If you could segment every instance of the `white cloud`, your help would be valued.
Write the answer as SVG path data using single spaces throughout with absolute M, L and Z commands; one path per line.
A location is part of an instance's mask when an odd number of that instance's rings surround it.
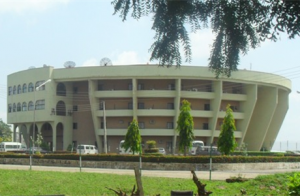
M 87 60 L 81 65 L 84 66 L 99 66 L 100 65 L 100 61 L 96 60 L 98 59 L 92 58 Z
M 146 64 L 147 62 L 147 60 L 140 60 L 139 56 L 138 58 L 138 53 L 134 51 L 125 51 L 120 54 L 117 55 L 117 57 L 112 59 L 113 66 L 114 65 L 123 65 L 140 64 Z
M 40 12 L 48 9 L 58 4 L 66 4 L 71 0 L 1 0 L 0 3 L 0 13 L 19 13 L 19 14 L 25 11 L 36 11 Z
M 195 33 L 191 33 L 190 36 L 191 43 L 192 49 L 192 59 L 197 58 L 205 58 L 205 59 L 209 58 L 210 53 L 214 38 L 215 38 L 215 35 L 213 34 L 211 29 L 203 29 Z

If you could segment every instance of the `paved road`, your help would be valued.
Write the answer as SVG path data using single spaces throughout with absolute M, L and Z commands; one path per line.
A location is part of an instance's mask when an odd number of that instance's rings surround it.
M 279 169 L 275 170 L 268 170 L 236 171 L 211 171 L 211 180 L 224 180 L 228 178 L 241 175 L 246 178 L 254 178 L 259 175 L 268 175 L 278 173 L 291 172 L 295 171 L 300 172 L 300 169 Z M 188 178 L 192 179 L 192 175 L 190 171 L 177 171 L 155 170 L 142 170 L 142 176 L 158 177 L 181 178 Z M 81 172 L 105 173 L 117 174 L 122 175 L 134 175 L 134 170 L 118 169 L 112 169 L 90 168 L 81 168 Z M 32 170 L 39 171 L 50 171 L 73 172 L 80 172 L 80 167 L 63 167 L 41 166 L 36 166 L 32 165 Z M 31 168 L 27 165 L 12 165 L 0 164 L 0 169 L 7 169 L 24 170 L 28 170 Z M 210 175 L 210 171 L 196 171 L 197 176 L 199 179 L 203 179 L 208 180 Z

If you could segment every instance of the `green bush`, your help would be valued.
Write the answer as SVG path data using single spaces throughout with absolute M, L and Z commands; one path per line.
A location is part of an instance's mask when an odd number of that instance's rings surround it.
M 287 184 L 289 192 L 289 195 L 298 196 L 300 195 L 300 173 L 294 173 L 294 175 L 289 177 L 289 182 Z
M 146 142 L 148 146 L 148 149 L 156 148 L 156 141 L 152 140 L 150 140 Z
M 158 153 L 159 151 L 159 149 L 157 148 L 151 148 L 149 149 L 145 149 L 144 151 L 146 154 L 151 153 Z

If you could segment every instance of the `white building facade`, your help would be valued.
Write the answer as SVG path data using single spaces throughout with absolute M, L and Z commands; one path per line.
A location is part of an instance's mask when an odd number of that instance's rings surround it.
M 288 109 L 288 97 L 291 90 L 291 81 L 279 75 L 243 70 L 235 71 L 230 78 L 218 78 L 206 67 L 186 66 L 166 68 L 155 65 L 130 65 L 122 66 L 77 67 L 56 69 L 50 66 L 25 70 L 8 75 L 7 115 L 8 123 L 14 125 L 14 136 L 17 129 L 28 146 L 30 138 L 40 132 L 53 151 L 66 150 L 69 145 L 88 144 L 96 145 L 101 153 L 104 148 L 104 124 L 106 124 L 107 142 L 108 153 L 118 153 L 118 143 L 124 139 L 129 123 L 134 119 L 138 120 L 143 142 L 150 140 L 155 140 L 158 147 L 164 147 L 168 153 L 177 152 L 178 148 L 178 134 L 176 130 L 176 124 L 180 111 L 180 103 L 185 99 L 191 103 L 191 113 L 193 117 L 195 139 L 204 141 L 205 145 L 216 144 L 218 139 L 227 104 L 231 105 L 236 125 L 235 138 L 239 144 L 246 143 L 249 150 L 271 149 L 279 131 Z M 50 79 L 45 85 L 40 85 Z

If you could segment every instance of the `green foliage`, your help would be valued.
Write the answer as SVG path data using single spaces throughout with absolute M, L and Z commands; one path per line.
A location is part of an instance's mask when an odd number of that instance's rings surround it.
M 194 139 L 194 135 L 193 131 L 194 127 L 193 117 L 191 116 L 190 111 L 191 111 L 190 104 L 187 100 L 183 100 L 182 103 L 182 105 L 180 109 L 180 114 L 177 121 L 177 130 L 179 133 L 179 151 L 184 152 L 184 154 L 185 156 L 187 152 L 187 148 L 189 148 L 192 146 L 192 142 Z
M 147 153 L 158 153 L 159 151 L 159 149 L 157 148 L 152 148 L 148 149 L 145 149 L 144 152 Z
M 223 154 L 227 155 L 231 152 L 233 152 L 237 145 L 236 140 L 235 142 L 234 131 L 236 130 L 234 117 L 233 117 L 231 108 L 229 103 L 226 108 L 226 114 L 223 120 L 223 123 L 221 127 L 221 130 L 218 141 L 218 150 Z
M 294 173 L 294 175 L 288 177 L 289 181 L 287 184 L 289 192 L 289 195 L 298 196 L 300 195 L 300 173 Z
M 150 140 L 145 143 L 148 145 L 148 149 L 156 148 L 156 141 L 152 140 Z
M 150 60 L 158 60 L 161 66 L 169 66 L 174 65 L 179 66 L 182 62 L 180 48 L 182 48 L 185 58 L 185 62 L 190 62 L 192 51 L 188 32 L 186 29 L 187 23 L 191 28 L 191 32 L 195 32 L 204 28 L 208 27 L 212 28 L 215 37 L 209 60 L 209 66 L 216 76 L 225 75 L 230 77 L 232 71 L 238 71 L 237 67 L 240 59 L 240 55 L 244 55 L 252 48 L 259 47 L 260 44 L 267 39 L 274 41 L 280 36 L 279 32 L 286 32 L 290 39 L 300 35 L 300 17 L 299 13 L 300 7 L 300 1 L 296 0 L 283 1 L 281 0 L 245 0 L 241 1 L 225 0 L 185 1 L 173 1 L 169 0 L 165 1 L 149 0 L 113 0 L 114 14 L 118 14 L 124 22 L 130 10 L 133 10 L 131 15 L 135 20 L 153 13 L 153 23 L 152 28 L 156 33 L 154 37 L 155 41 L 150 48 L 151 54 Z
M 47 142 L 43 141 L 42 142 L 40 146 L 42 149 L 49 151 L 51 151 L 50 147 Z
M 141 152 L 141 138 L 140 131 L 139 129 L 137 120 L 133 119 L 133 120 L 128 128 L 125 138 L 125 141 L 122 147 L 124 147 L 126 152 L 129 148 L 131 150 L 133 154 L 138 153 L 136 152 Z
M 40 131 L 38 131 L 37 137 L 35 143 L 39 148 L 42 143 L 43 141 L 43 139 L 42 135 Z
M 12 132 L 10 127 L 11 126 L 5 123 L 1 120 L 0 121 L 0 142 L 7 142 L 12 141 Z

